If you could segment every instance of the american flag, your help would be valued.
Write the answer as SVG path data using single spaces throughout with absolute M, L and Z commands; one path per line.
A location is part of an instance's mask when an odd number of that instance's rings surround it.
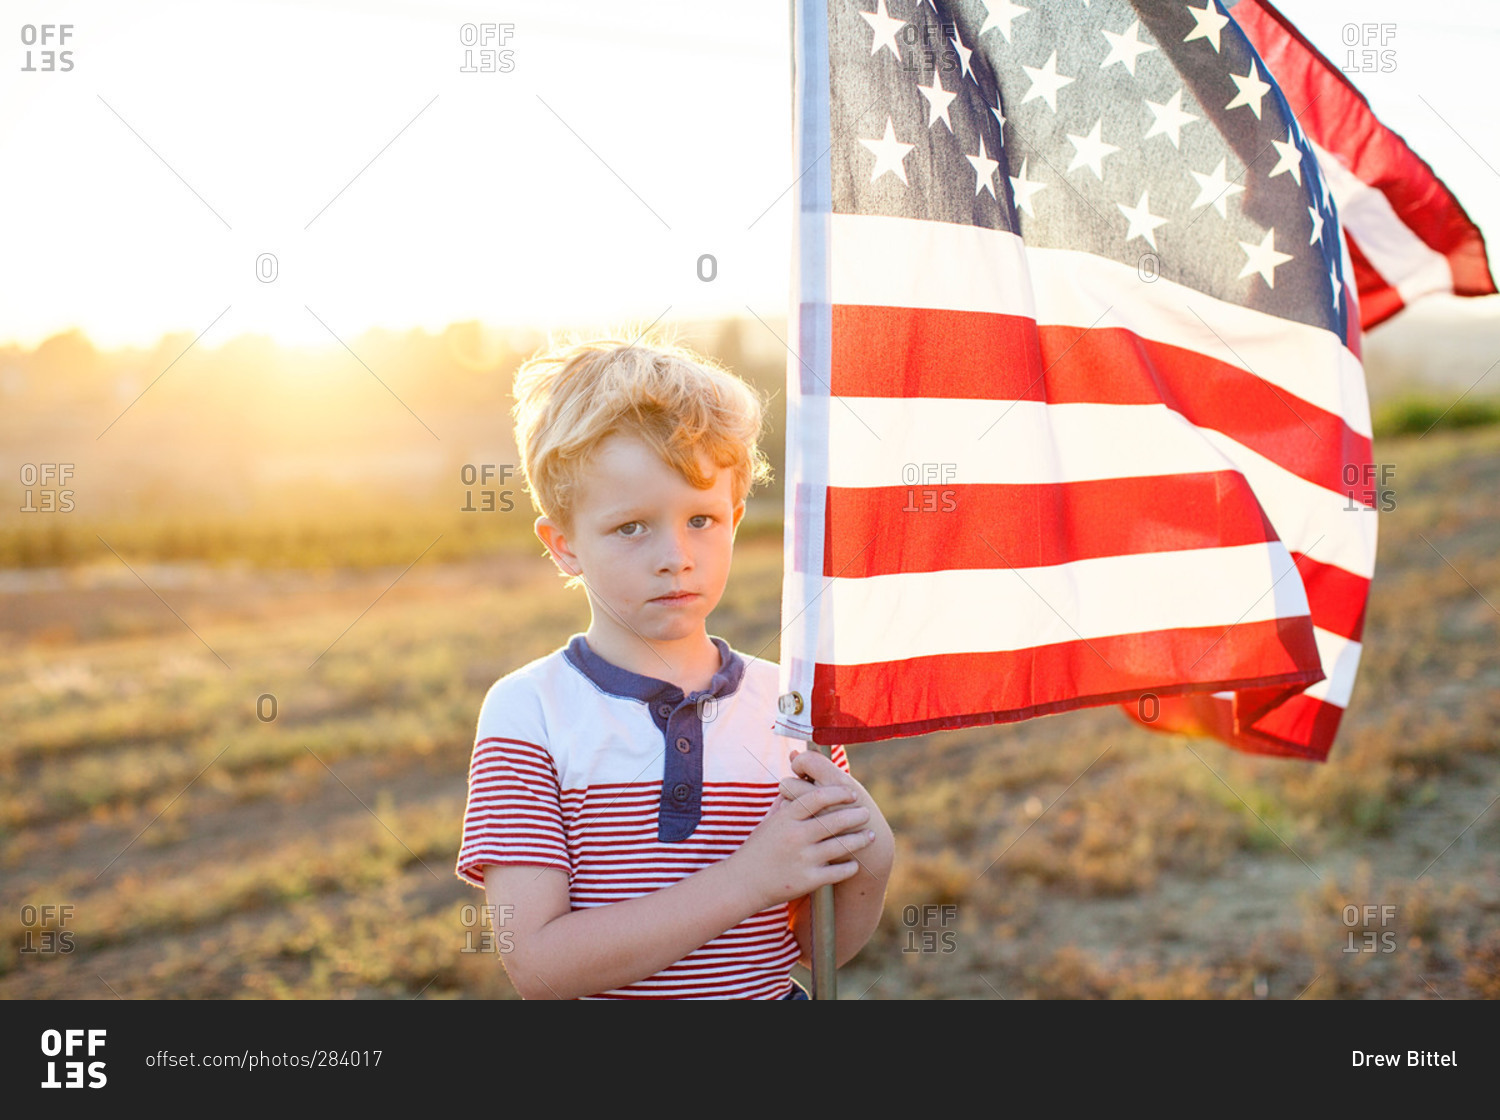
M 1416 299 L 1437 293 L 1478 296 L 1496 293 L 1481 233 L 1448 188 L 1397 134 L 1382 124 L 1345 74 L 1312 46 L 1280 12 L 1262 0 L 1231 0 L 1225 7 L 1266 63 L 1295 110 L 1330 185 L 1349 247 L 1362 322 L 1366 332 Z M 1353 24 L 1382 46 L 1395 24 Z
M 1354 682 L 1376 545 L 1375 494 L 1367 492 L 1373 466 L 1351 259 L 1341 239 L 1337 195 L 1262 57 L 1218 4 L 1101 0 L 1022 5 L 1003 0 L 797 0 L 794 28 L 798 205 L 788 388 L 787 523 L 779 732 L 824 743 L 863 742 L 1117 703 L 1151 727 L 1212 733 L 1243 750 L 1325 759 Z

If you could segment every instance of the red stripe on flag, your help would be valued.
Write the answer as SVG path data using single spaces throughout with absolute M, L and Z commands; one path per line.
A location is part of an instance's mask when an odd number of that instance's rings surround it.
M 908 398 L 943 397 L 991 400 L 1046 400 L 1041 376 L 1045 367 L 1033 319 L 1020 316 L 971 311 L 835 304 L 832 308 L 833 346 L 831 396 Z
M 1323 678 L 1321 670 L 1301 671 L 1297 667 L 1319 659 L 1304 617 L 1218 627 L 1188 628 L 1113 636 L 1012 650 L 937 655 L 868 664 L 816 666 L 813 702 L 827 722 L 813 733 L 814 741 L 846 744 L 922 734 L 938 730 L 1010 722 L 1123 700 L 1135 705 L 1144 692 L 1164 699 L 1190 688 L 1228 689 L 1312 684 Z M 1217 675 L 1253 656 L 1267 671 L 1253 680 L 1224 679 Z M 923 718 L 922 712 L 936 709 L 970 714 Z M 1173 666 L 1169 683 L 1162 683 L 1163 665 Z M 857 723 L 845 715 L 845 708 L 862 716 Z
M 1252 726 L 1235 731 L 1234 701 L 1209 694 L 1162 696 L 1157 719 L 1144 719 L 1140 704 L 1134 702 L 1120 705 L 1131 719 L 1153 730 L 1190 735 L 1212 736 L 1248 753 L 1324 762 L 1344 714 L 1344 708 L 1301 694 L 1291 696 Z
M 1360 250 L 1353 238 L 1346 238 L 1357 290 L 1359 294 L 1359 308 L 1363 323 L 1366 328 L 1377 325 L 1400 311 L 1405 305 L 1398 291 L 1377 271 Z
M 1295 550 L 1290 555 L 1298 570 L 1307 594 L 1311 618 L 1317 627 L 1354 641 L 1362 640 L 1370 582 L 1367 578 L 1346 571 L 1336 566 L 1321 563 Z
M 823 575 L 854 578 L 942 570 L 1049 566 L 1087 558 L 1256 544 L 1279 539 L 1242 474 L 1234 471 L 1047 484 L 951 484 L 938 479 L 895 487 L 828 487 Z M 1036 531 L 1006 537 L 1008 551 L 1004 560 L 975 533 L 959 531 L 962 525 L 1035 525 Z M 952 515 L 963 510 L 961 525 Z
M 1245 370 L 1196 351 L 1140 338 L 1126 330 L 1097 328 L 1078 339 L 1073 328 L 1040 327 L 1044 352 L 1054 364 L 1045 377 L 1049 403 L 1164 403 L 1198 427 L 1219 431 L 1305 480 L 1341 493 L 1344 463 L 1368 464 L 1373 458 L 1371 440 L 1353 430 L 1340 418 Z M 1204 345 L 1211 349 L 1217 344 L 1210 336 Z
M 1197 426 L 1219 431 L 1309 482 L 1343 494 L 1350 490 L 1343 482 L 1344 465 L 1373 462 L 1372 442 L 1339 417 L 1239 367 L 1192 350 L 1139 337 L 1128 330 L 1035 324 L 1025 317 L 950 310 L 834 305 L 833 396 L 984 400 L 998 418 L 1012 400 L 1127 405 L 1165 404 Z M 1205 348 L 1223 347 L 1205 327 Z

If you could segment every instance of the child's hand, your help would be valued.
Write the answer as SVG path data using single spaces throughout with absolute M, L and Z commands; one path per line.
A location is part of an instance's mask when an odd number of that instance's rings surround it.
M 781 785 L 783 799 L 800 798 L 817 789 L 842 788 L 854 793 L 855 799 L 852 804 L 868 811 L 868 827 L 876 836 L 865 851 L 855 858 L 860 866 L 885 881 L 888 876 L 894 849 L 894 838 L 881 810 L 864 786 L 827 757 L 812 749 L 790 753 L 791 766 L 797 777 L 784 779 Z
M 877 806 L 863 786 L 829 758 L 814 750 L 791 751 L 790 758 L 793 771 L 798 777 L 783 780 L 781 784 L 782 796 L 789 800 L 799 798 L 816 788 L 829 787 L 843 787 L 855 793 L 855 803 L 869 811 L 873 817 L 883 819 Z
M 768 814 L 727 862 L 733 866 L 760 910 L 807 895 L 820 886 L 841 882 L 859 873 L 858 853 L 876 840 L 875 833 L 864 827 L 871 817 L 868 809 L 857 804 L 857 792 L 841 784 L 816 785 L 788 778 Z

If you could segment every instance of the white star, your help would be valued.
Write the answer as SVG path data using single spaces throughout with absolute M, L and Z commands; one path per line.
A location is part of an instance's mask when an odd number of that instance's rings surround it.
M 994 199 L 995 195 L 992 181 L 994 172 L 999 165 L 998 161 L 988 157 L 986 152 L 982 132 L 980 138 L 980 153 L 976 156 L 966 154 L 965 158 L 969 161 L 974 168 L 978 181 L 976 187 L 976 196 L 983 190 L 988 189 Z
M 1154 229 L 1166 223 L 1169 219 L 1151 215 L 1148 208 L 1148 191 L 1143 189 L 1138 205 L 1134 209 L 1117 202 L 1118 207 L 1128 220 L 1129 226 L 1125 239 L 1127 241 L 1139 236 L 1145 239 L 1153 250 L 1157 248 L 1154 238 Z
M 953 131 L 951 122 L 948 117 L 948 108 L 953 99 L 957 97 L 957 92 L 948 92 L 942 88 L 939 75 L 939 69 L 935 67 L 931 86 L 915 86 L 927 100 L 929 113 L 929 128 L 940 118 L 949 129 L 950 133 Z
M 1229 17 L 1220 13 L 1216 8 L 1212 0 L 1208 0 L 1203 9 L 1187 8 L 1188 12 L 1194 16 L 1196 26 L 1184 38 L 1183 42 L 1189 42 L 1199 38 L 1208 39 L 1217 53 L 1220 48 L 1220 32 L 1229 21 Z
M 1002 130 L 1003 137 L 1003 129 L 1006 119 L 1003 110 L 1003 99 L 997 88 L 997 105 L 989 108 L 996 119 L 998 124 Z
M 1102 182 L 1102 161 L 1109 154 L 1119 151 L 1118 147 L 1102 142 L 1101 136 L 1102 116 L 1087 136 L 1076 136 L 1068 133 L 1067 138 L 1073 143 L 1076 153 L 1068 168 L 1071 171 L 1081 166 L 1087 166 Z
M 1131 24 L 1123 35 L 1100 29 L 1110 43 L 1110 52 L 1100 65 L 1101 71 L 1115 62 L 1120 62 L 1133 77 L 1135 72 L 1134 68 L 1136 59 L 1139 54 L 1157 49 L 1153 46 L 1139 42 L 1137 34 L 1140 25 L 1138 20 Z
M 1072 82 L 1073 78 L 1058 75 L 1055 68 L 1057 52 L 1054 50 L 1043 67 L 1037 68 L 1023 65 L 1022 69 L 1029 75 L 1032 84 L 1022 100 L 1022 104 L 1036 97 L 1042 97 L 1056 113 L 1056 94 L 1061 87 Z
M 905 25 L 906 21 L 895 19 L 886 14 L 885 0 L 878 0 L 878 5 L 875 13 L 860 12 L 861 16 L 868 22 L 874 32 L 874 40 L 870 54 L 875 55 L 883 47 L 888 47 L 896 59 L 900 62 L 900 53 L 896 38 L 897 30 Z
M 1145 135 L 1145 139 L 1159 134 L 1167 136 L 1174 147 L 1180 147 L 1180 129 L 1186 124 L 1202 118 L 1182 111 L 1181 104 L 1183 91 L 1180 87 L 1170 100 L 1163 104 L 1146 101 L 1155 118 L 1154 123 Z
M 1225 179 L 1226 159 L 1222 157 L 1220 163 L 1212 174 L 1207 175 L 1193 171 L 1189 171 L 1199 183 L 1200 193 L 1191 208 L 1195 208 L 1211 203 L 1221 216 L 1227 218 L 1226 207 L 1228 197 L 1244 190 L 1243 186 Z
M 1024 158 L 1019 178 L 1014 176 L 1009 177 L 1017 210 L 1023 210 L 1034 219 L 1035 215 L 1031 202 L 1032 196 L 1046 188 L 1047 184 L 1039 181 L 1032 181 L 1027 178 L 1027 170 L 1028 160 Z
M 954 50 L 959 56 L 964 77 L 972 77 L 970 62 L 972 51 L 963 44 L 957 30 L 956 23 L 954 27 L 955 35 L 949 40 Z
M 1293 136 L 1293 130 L 1289 127 L 1286 142 L 1272 140 L 1273 145 L 1277 150 L 1279 158 L 1275 167 L 1270 172 L 1267 178 L 1273 178 L 1284 172 L 1290 172 L 1297 184 L 1301 186 L 1301 173 L 1302 153 Z
M 1331 287 L 1333 308 L 1336 313 L 1339 308 L 1342 284 L 1339 275 L 1337 263 L 1332 261 L 1330 264 L 1329 276 Z
M 888 115 L 884 138 L 877 140 L 865 139 L 861 138 L 859 142 L 876 155 L 876 164 L 871 176 L 872 183 L 885 172 L 892 172 L 905 184 L 909 185 L 904 168 L 904 158 L 915 145 L 901 143 L 896 140 L 891 119 Z
M 1242 76 L 1229 74 L 1239 91 L 1225 107 L 1226 110 L 1239 106 L 1249 106 L 1258 120 L 1261 116 L 1261 99 L 1271 89 L 1270 85 L 1259 78 L 1257 67 L 1252 58 L 1249 74 Z
M 1267 230 L 1262 241 L 1258 246 L 1250 243 L 1239 242 L 1240 247 L 1247 253 L 1247 261 L 1237 278 L 1243 278 L 1258 272 L 1269 287 L 1274 288 L 1274 269 L 1281 264 L 1293 259 L 1292 255 L 1276 251 L 1273 246 L 1274 228 Z
M 992 28 L 999 29 L 1006 41 L 1010 42 L 1011 32 L 1011 24 L 1014 19 L 1029 12 L 1029 8 L 1017 5 L 1008 0 L 983 0 L 987 11 L 986 18 L 979 31 L 979 37 Z
M 1318 184 L 1320 189 L 1322 203 L 1322 207 L 1325 211 L 1330 209 L 1329 201 L 1330 191 L 1327 177 L 1320 163 L 1315 158 L 1315 163 L 1317 167 Z
M 1313 223 L 1313 232 L 1308 245 L 1318 243 L 1321 239 L 1321 237 L 1324 221 L 1317 209 L 1309 205 L 1308 210 Z

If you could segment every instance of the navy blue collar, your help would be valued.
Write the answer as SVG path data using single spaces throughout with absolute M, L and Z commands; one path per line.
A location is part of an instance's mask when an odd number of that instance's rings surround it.
M 684 697 L 682 690 L 672 683 L 625 669 L 601 657 L 589 645 L 583 633 L 576 633 L 564 650 L 564 657 L 577 669 L 603 691 L 618 696 L 648 702 L 660 699 L 676 701 Z M 740 686 L 745 670 L 745 662 L 722 638 L 709 635 L 720 654 L 720 667 L 707 688 L 691 696 L 729 696 Z

